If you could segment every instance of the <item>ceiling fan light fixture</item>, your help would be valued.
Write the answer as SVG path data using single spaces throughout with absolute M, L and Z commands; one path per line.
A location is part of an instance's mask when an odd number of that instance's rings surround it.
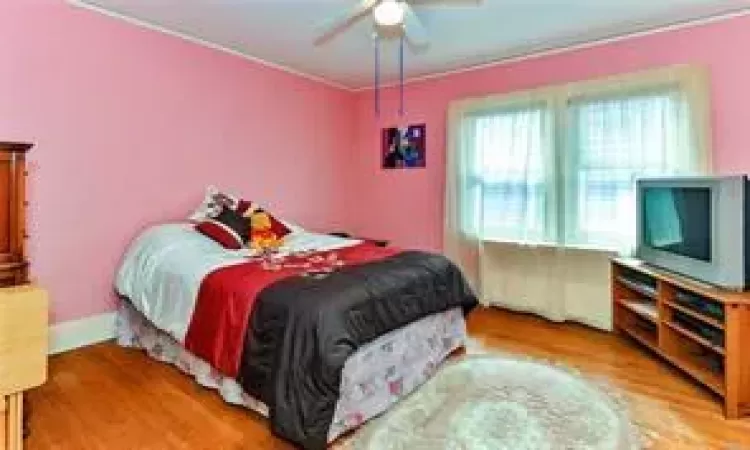
M 405 12 L 403 6 L 400 1 L 394 0 L 382 0 L 373 10 L 373 16 L 377 25 L 388 27 L 397 25 L 402 23 L 404 18 Z

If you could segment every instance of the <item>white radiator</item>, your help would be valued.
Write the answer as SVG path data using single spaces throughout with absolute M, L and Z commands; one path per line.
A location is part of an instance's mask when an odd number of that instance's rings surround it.
M 609 252 L 592 250 L 563 249 L 547 246 L 531 246 L 509 243 L 485 242 L 480 260 L 480 274 L 483 297 L 486 303 L 514 310 L 535 313 L 554 321 L 572 320 L 605 330 L 612 330 L 612 311 L 610 295 L 609 259 L 615 255 Z

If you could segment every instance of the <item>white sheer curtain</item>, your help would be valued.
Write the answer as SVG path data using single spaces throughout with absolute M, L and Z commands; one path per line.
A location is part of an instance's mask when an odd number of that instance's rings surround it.
M 575 179 L 566 184 L 566 206 L 565 241 L 567 245 L 610 249 L 625 253 L 631 252 L 635 244 L 635 179 L 644 176 L 660 176 L 701 173 L 705 171 L 705 159 L 692 142 L 688 103 L 679 88 L 666 87 L 652 92 L 634 92 L 629 95 L 588 99 L 584 98 L 571 100 L 567 108 L 570 141 L 565 153 L 569 166 L 568 171 Z
M 504 235 L 521 240 L 538 239 L 545 225 L 539 224 L 540 220 L 546 221 L 546 213 L 539 210 L 548 207 L 546 199 L 549 193 L 543 184 L 549 170 L 550 141 L 552 121 L 549 115 L 548 94 L 544 89 L 531 93 L 522 93 L 505 96 L 500 103 L 493 97 L 456 102 L 449 107 L 445 197 L 444 252 L 457 262 L 478 292 L 482 291 L 480 272 L 480 263 L 487 235 L 497 239 Z M 498 208 L 493 205 L 492 198 L 506 200 L 506 206 Z
M 550 158 L 549 121 L 547 108 L 543 105 L 520 109 L 500 110 L 466 118 L 464 124 L 468 145 L 472 146 L 479 160 L 471 181 L 481 193 L 479 207 L 482 211 L 481 234 L 485 239 L 512 239 L 522 242 L 548 240 L 549 216 L 549 189 L 547 181 L 551 170 Z
M 579 83 L 496 97 L 465 100 L 450 105 L 446 184 L 445 252 L 460 264 L 477 289 L 483 302 L 534 312 L 554 320 L 573 319 L 603 327 L 608 320 L 608 302 L 607 251 L 626 251 L 634 245 L 635 222 L 634 181 L 639 176 L 707 172 L 709 157 L 707 108 L 705 97 L 705 81 L 700 71 L 681 67 L 590 82 Z M 603 296 L 600 311 L 580 303 L 581 297 Z

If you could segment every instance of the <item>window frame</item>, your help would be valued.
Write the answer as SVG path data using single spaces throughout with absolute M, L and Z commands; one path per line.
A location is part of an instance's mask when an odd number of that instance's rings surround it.
M 456 161 L 452 155 L 456 152 L 461 152 L 463 140 L 455 138 L 461 134 L 465 119 L 487 116 L 508 111 L 530 109 L 541 106 L 548 110 L 551 156 L 550 173 L 546 174 L 550 187 L 546 199 L 548 210 L 547 215 L 548 239 L 529 241 L 535 245 L 566 246 L 589 248 L 586 244 L 577 243 L 568 245 L 577 239 L 569 235 L 574 227 L 568 221 L 577 217 L 569 212 L 568 208 L 579 206 L 567 204 L 579 190 L 578 183 L 574 178 L 580 176 L 577 170 L 580 166 L 578 151 L 572 151 L 574 144 L 571 140 L 572 111 L 570 107 L 575 103 L 585 103 L 600 99 L 630 97 L 672 90 L 677 91 L 689 107 L 690 143 L 695 153 L 695 164 L 698 172 L 711 173 L 711 142 L 708 93 L 708 75 L 705 69 L 693 66 L 678 65 L 664 68 L 552 86 L 479 98 L 470 98 L 451 102 L 448 113 L 448 172 Z M 523 238 L 513 239 L 513 233 L 508 233 L 506 238 L 483 235 L 475 225 L 471 231 L 479 240 L 525 242 Z M 462 206 L 454 204 L 457 196 L 446 190 L 446 214 Z

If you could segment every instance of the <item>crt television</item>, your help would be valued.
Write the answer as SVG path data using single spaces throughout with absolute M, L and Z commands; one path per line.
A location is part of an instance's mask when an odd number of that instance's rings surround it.
M 748 178 L 744 176 L 708 176 L 704 177 L 646 178 L 637 180 L 637 257 L 647 263 L 731 290 L 744 290 L 748 285 L 748 255 L 747 246 L 750 239 L 748 232 Z

